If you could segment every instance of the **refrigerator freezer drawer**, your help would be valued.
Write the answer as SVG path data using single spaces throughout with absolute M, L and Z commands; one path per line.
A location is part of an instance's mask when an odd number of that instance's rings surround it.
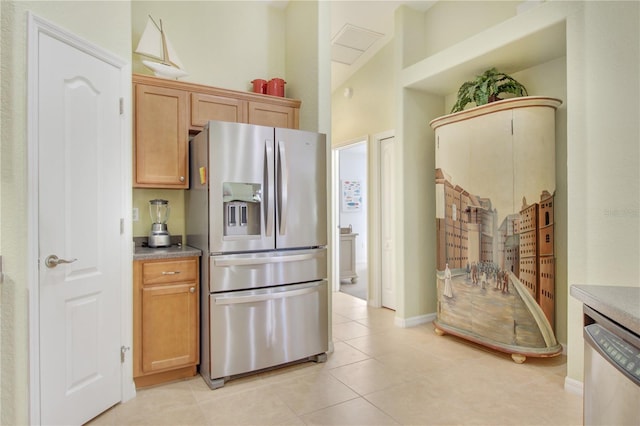
M 210 377 L 214 380 L 258 370 L 306 358 L 326 352 L 328 348 L 328 287 L 326 279 L 317 282 L 276 287 L 271 288 L 210 295 Z
M 218 255 L 210 257 L 210 271 L 209 288 L 210 292 L 219 292 L 276 286 L 292 283 L 299 283 L 315 281 L 327 278 L 327 248 L 318 249 L 281 251 L 274 251 L 248 254 Z

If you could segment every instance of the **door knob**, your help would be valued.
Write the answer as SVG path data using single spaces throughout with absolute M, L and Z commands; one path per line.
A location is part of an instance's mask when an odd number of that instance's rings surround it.
M 49 268 L 54 268 L 59 264 L 66 264 L 74 262 L 78 260 L 74 258 L 75 259 L 68 260 L 59 258 L 55 255 L 49 255 L 45 260 L 45 265 Z
M 190 293 L 195 293 L 195 287 L 192 287 L 189 289 Z

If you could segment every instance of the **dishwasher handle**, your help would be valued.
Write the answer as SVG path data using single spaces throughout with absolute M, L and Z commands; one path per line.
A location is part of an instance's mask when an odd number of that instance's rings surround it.
M 214 305 L 228 305 L 252 303 L 260 302 L 304 295 L 317 292 L 319 284 L 315 284 L 314 286 L 285 291 L 271 292 L 261 294 L 245 295 L 240 295 L 238 296 L 232 295 L 214 296 Z

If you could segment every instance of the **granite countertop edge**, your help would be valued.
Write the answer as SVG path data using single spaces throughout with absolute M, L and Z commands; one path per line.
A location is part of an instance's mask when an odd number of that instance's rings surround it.
M 199 249 L 185 245 L 179 246 L 174 245 L 170 247 L 165 248 L 135 247 L 133 258 L 134 261 L 141 260 L 170 259 L 197 256 L 201 256 L 202 251 Z
M 603 286 L 589 285 L 571 285 L 570 290 L 570 295 L 596 311 L 621 325 L 636 334 L 640 335 L 640 287 Z

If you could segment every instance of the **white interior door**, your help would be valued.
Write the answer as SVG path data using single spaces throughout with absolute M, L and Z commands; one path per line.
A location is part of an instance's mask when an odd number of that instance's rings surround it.
M 394 180 L 396 175 L 395 166 L 395 151 L 394 136 L 380 140 L 380 197 L 381 211 L 380 215 L 381 225 L 381 243 L 382 247 L 381 252 L 381 302 L 382 306 L 395 310 L 396 308 L 396 284 L 394 279 L 395 267 L 395 249 L 394 226 L 395 218 L 394 208 L 395 204 L 394 193 Z
M 82 424 L 121 400 L 121 277 L 122 199 L 123 177 L 120 99 L 122 92 L 120 70 L 114 66 L 40 31 L 38 35 L 37 99 L 38 191 L 39 324 L 40 424 Z

